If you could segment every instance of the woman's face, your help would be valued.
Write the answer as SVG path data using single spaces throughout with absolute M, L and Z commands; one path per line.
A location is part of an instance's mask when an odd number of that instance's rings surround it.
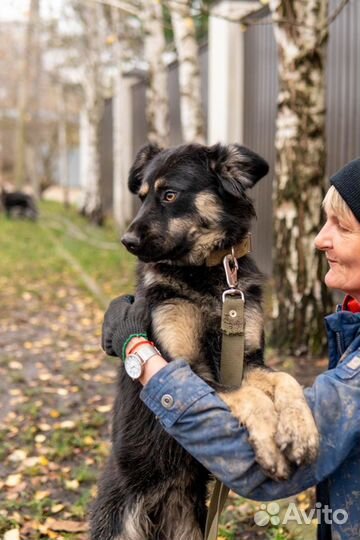
M 328 287 L 338 289 L 350 295 L 360 301 L 360 223 L 352 216 L 350 221 L 344 221 L 333 212 L 330 208 L 327 212 L 327 220 L 315 239 L 315 245 L 317 249 L 324 251 L 329 265 L 329 269 L 325 277 L 325 282 Z

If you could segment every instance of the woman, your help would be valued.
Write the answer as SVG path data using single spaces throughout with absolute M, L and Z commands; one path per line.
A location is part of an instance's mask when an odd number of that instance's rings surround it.
M 139 379 L 144 386 L 140 397 L 158 418 L 167 432 L 219 479 L 238 494 L 257 500 L 269 500 L 283 498 L 317 485 L 322 514 L 317 538 L 329 540 L 352 540 L 360 538 L 360 267 L 360 158 L 349 163 L 331 179 L 331 186 L 323 202 L 327 220 L 315 240 L 316 248 L 324 252 L 330 265 L 324 281 L 327 286 L 345 292 L 347 296 L 337 312 L 326 318 L 330 354 L 329 371 L 317 377 L 313 386 L 305 390 L 305 395 L 316 421 L 321 437 L 320 455 L 314 465 L 297 469 L 289 480 L 278 483 L 267 478 L 255 461 L 252 449 L 248 443 L 246 430 L 240 426 L 224 403 L 206 383 L 192 372 L 190 366 L 182 359 L 169 363 L 158 354 L 149 354 Z M 123 349 L 126 354 L 137 344 L 137 350 L 150 345 L 140 343 L 146 339 L 147 320 L 146 307 L 140 299 L 132 303 L 132 297 L 121 297 L 112 302 L 105 316 L 103 331 L 103 347 L 108 354 L 121 356 Z M 342 519 L 330 519 L 337 510 L 342 511 Z

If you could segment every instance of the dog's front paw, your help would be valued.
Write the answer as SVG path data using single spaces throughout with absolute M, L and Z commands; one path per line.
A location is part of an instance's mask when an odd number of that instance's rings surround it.
M 319 436 L 314 419 L 305 399 L 302 388 L 293 377 L 284 373 L 272 373 L 276 380 L 274 388 L 274 401 L 279 420 L 275 440 L 281 451 L 284 452 L 289 460 L 299 465 L 314 462 L 318 454 L 319 448 Z
M 298 401 L 293 403 L 286 409 L 280 412 L 278 425 L 275 439 L 277 444 L 281 451 L 285 453 L 289 460 L 299 465 L 314 462 L 318 454 L 319 448 L 319 435 L 312 415 L 305 401 Z
M 249 434 L 249 441 L 254 449 L 257 461 L 267 475 L 277 480 L 283 480 L 287 479 L 290 473 L 290 466 L 286 458 L 279 449 L 275 439 L 278 426 L 278 415 L 275 409 L 273 401 L 263 392 L 256 388 L 248 386 L 243 386 L 238 390 L 220 395 L 232 412 L 248 430 Z

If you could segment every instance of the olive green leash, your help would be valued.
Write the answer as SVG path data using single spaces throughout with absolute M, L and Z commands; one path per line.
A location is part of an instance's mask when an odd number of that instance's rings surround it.
M 221 360 L 220 379 L 222 384 L 233 386 L 240 386 L 242 381 L 244 365 L 244 340 L 245 320 L 244 316 L 245 298 L 243 292 L 237 288 L 238 284 L 237 269 L 238 271 L 238 264 L 233 249 L 232 253 L 225 256 L 223 260 L 227 281 L 229 289 L 225 291 L 222 296 L 222 316 L 221 320 L 222 340 Z M 219 519 L 227 498 L 230 489 L 217 479 L 216 479 L 214 488 L 209 505 L 205 530 L 204 540 L 217 540 L 218 536 Z

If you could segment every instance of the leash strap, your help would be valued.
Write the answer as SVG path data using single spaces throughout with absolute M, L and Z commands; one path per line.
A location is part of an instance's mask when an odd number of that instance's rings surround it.
M 221 324 L 222 336 L 221 364 L 220 377 L 222 383 L 233 386 L 240 386 L 243 377 L 244 361 L 244 333 L 245 325 L 244 312 L 245 300 L 243 292 L 236 288 L 237 284 L 237 262 L 233 255 L 224 256 L 224 263 L 228 284 L 230 289 L 223 293 L 223 303 Z M 216 479 L 214 488 L 209 505 L 206 523 L 204 540 L 217 540 L 218 536 L 219 519 L 227 498 L 229 490 L 223 483 Z M 232 259 L 234 266 L 233 270 L 229 266 L 229 262 Z
M 223 297 L 223 303 L 221 327 L 222 333 L 221 368 L 220 378 L 223 384 L 234 386 L 240 386 L 242 381 L 243 374 L 244 352 L 244 310 L 245 302 L 244 295 L 241 290 L 236 289 L 232 292 L 231 288 L 229 291 L 225 291 Z

